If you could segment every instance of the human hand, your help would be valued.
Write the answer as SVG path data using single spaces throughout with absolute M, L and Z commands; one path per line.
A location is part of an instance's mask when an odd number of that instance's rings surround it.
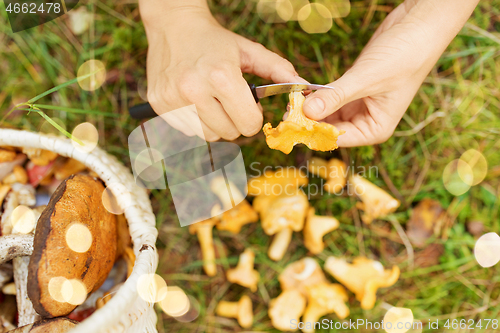
M 160 114 L 195 103 L 198 114 L 186 112 L 185 117 L 168 120 L 170 125 L 188 135 L 197 135 L 209 141 L 215 141 L 221 138 L 232 140 L 241 135 L 252 136 L 261 130 L 263 121 L 262 108 L 255 101 L 247 83 L 241 73 L 251 73 L 278 83 L 304 81 L 297 74 L 291 63 L 262 46 L 221 27 L 212 16 L 204 1 L 200 1 L 198 6 L 182 6 L 178 8 L 171 8 L 159 17 L 151 13 L 143 14 L 149 45 L 147 64 L 148 88 L 148 99 L 156 113 Z M 198 133 L 195 125 L 200 117 L 203 133 Z
M 459 31 L 477 5 L 478 0 L 407 0 L 391 12 L 376 31 L 352 67 L 341 77 L 330 85 L 336 89 L 324 89 L 309 95 L 304 104 L 304 112 L 311 119 L 326 121 L 347 132 L 338 138 L 338 146 L 343 147 L 370 145 L 384 142 L 391 136 L 421 84 L 447 46 Z

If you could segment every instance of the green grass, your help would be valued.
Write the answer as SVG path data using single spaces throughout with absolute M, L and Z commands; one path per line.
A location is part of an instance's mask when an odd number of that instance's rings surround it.
M 430 267 L 411 267 L 407 250 L 390 220 L 379 220 L 368 226 L 360 224 L 354 198 L 345 196 L 326 195 L 312 198 L 311 203 L 319 214 L 333 215 L 341 221 L 341 227 L 325 237 L 326 250 L 316 258 L 322 264 L 329 255 L 352 257 L 362 254 L 381 261 L 386 266 L 398 264 L 403 274 L 395 286 L 380 291 L 375 308 L 364 312 L 350 293 L 351 319 L 381 320 L 386 311 L 383 303 L 412 309 L 415 318 L 423 321 L 439 319 L 442 326 L 446 319 L 500 318 L 500 265 L 487 269 L 478 266 L 473 257 L 474 237 L 467 232 L 466 223 L 474 220 L 484 222 L 486 232 L 499 231 L 500 157 L 500 89 L 500 0 L 481 2 L 466 26 L 448 48 L 422 86 L 392 138 L 382 145 L 339 150 L 332 153 L 314 153 L 303 147 L 296 147 L 289 156 L 267 148 L 262 136 L 240 140 L 248 172 L 252 162 L 259 162 L 261 166 L 300 166 L 310 156 L 343 158 L 349 165 L 379 167 L 379 177 L 371 177 L 372 182 L 388 190 L 388 179 L 405 202 L 390 219 L 404 227 L 414 205 L 423 198 L 428 197 L 438 200 L 452 217 L 453 223 L 447 232 L 447 239 L 435 239 L 433 243 L 445 245 L 438 264 Z M 128 117 L 127 106 L 142 102 L 138 90 L 144 89 L 147 43 L 136 3 L 104 0 L 86 7 L 96 13 L 95 30 L 76 37 L 69 31 L 67 18 L 59 18 L 40 27 L 12 35 L 3 7 L 0 3 L 0 108 L 2 116 L 14 106 L 75 78 L 79 65 L 94 56 L 106 64 L 108 79 L 103 87 L 92 93 L 82 91 L 76 83 L 38 99 L 38 107 L 70 132 L 79 122 L 93 122 L 99 130 L 101 146 L 128 165 L 127 136 L 140 123 Z M 236 300 L 249 293 L 254 303 L 255 323 L 253 331 L 275 332 L 267 315 L 268 302 L 281 292 L 276 278 L 286 264 L 307 256 L 301 234 L 295 233 L 288 252 L 283 260 L 277 263 L 269 260 L 266 254 L 270 239 L 258 224 L 249 225 L 238 235 L 213 231 L 220 264 L 218 276 L 210 278 L 203 274 L 196 238 L 179 226 L 169 191 L 152 191 L 151 196 L 159 230 L 158 249 L 160 253 L 159 272 L 169 284 L 179 285 L 200 304 L 200 316 L 192 323 L 181 323 L 159 312 L 159 332 L 232 332 L 241 330 L 235 321 L 214 316 L 214 310 L 219 299 Z M 290 60 L 305 79 L 318 83 L 327 83 L 339 77 L 353 62 L 376 28 L 398 1 L 385 1 L 370 12 L 370 1 L 354 1 L 350 15 L 340 24 L 335 24 L 328 34 L 310 35 L 302 31 L 297 23 L 265 24 L 252 9 L 252 2 L 240 0 L 213 0 L 211 6 L 215 16 L 223 25 L 240 34 L 261 43 Z M 479 149 L 488 161 L 489 171 L 484 181 L 459 197 L 454 197 L 443 187 L 442 174 L 445 166 L 469 148 Z M 226 281 L 223 272 L 237 262 L 238 255 L 248 246 L 256 251 L 256 266 L 262 277 L 257 293 L 251 293 Z M 47 127 L 39 114 L 17 111 L 8 117 L 6 125 L 35 131 Z M 281 118 L 287 102 L 285 95 L 262 100 L 266 119 L 275 123 Z M 417 132 L 413 128 L 442 111 L 446 116 L 436 118 Z M 249 75 L 248 80 L 256 84 L 265 82 Z M 336 315 L 327 315 L 329 319 L 336 320 Z M 416 248 L 416 258 L 422 253 Z

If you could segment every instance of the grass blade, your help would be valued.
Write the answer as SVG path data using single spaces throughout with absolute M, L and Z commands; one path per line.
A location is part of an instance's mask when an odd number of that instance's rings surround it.
M 40 104 L 35 104 L 32 106 L 39 108 L 51 110 L 59 110 L 71 113 L 84 114 L 88 114 L 99 115 L 103 116 L 117 118 L 121 116 L 119 114 L 103 112 L 98 111 L 94 110 L 87 110 L 74 108 L 70 108 L 59 106 L 48 105 Z
M 41 111 L 35 110 L 31 110 L 38 113 L 47 121 L 53 126 L 66 136 L 79 144 L 83 146 L 84 145 L 82 141 L 76 138 L 70 133 L 68 132 L 43 112 Z

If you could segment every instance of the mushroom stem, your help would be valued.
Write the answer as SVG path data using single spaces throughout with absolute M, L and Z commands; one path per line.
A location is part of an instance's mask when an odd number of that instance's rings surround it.
M 215 253 L 213 241 L 212 230 L 212 225 L 208 225 L 204 226 L 200 226 L 197 230 L 197 235 L 199 243 L 201 248 L 203 261 L 203 267 L 205 271 L 208 276 L 215 276 L 216 274 Z
M 14 280 L 16 285 L 16 296 L 18 312 L 18 326 L 23 326 L 32 323 L 36 321 L 40 318 L 38 314 L 34 311 L 33 305 L 31 301 L 28 297 L 27 287 L 28 273 L 28 267 L 30 260 L 30 256 L 22 256 L 13 259 Z
M 275 261 L 278 261 L 282 259 L 286 251 L 291 240 L 293 231 L 289 228 L 284 228 L 275 235 L 273 240 L 268 251 L 268 257 Z
M 23 234 L 14 234 L 0 237 L 0 264 L 2 264 L 13 259 L 17 257 L 24 256 L 30 256 L 33 251 L 33 245 L 34 235 L 30 234 L 25 235 Z
M 239 305 L 238 302 L 220 301 L 217 306 L 216 311 L 216 313 L 220 316 L 232 318 L 236 318 L 238 314 L 238 309 Z
M 13 276 L 12 269 L 12 265 L 10 264 L 1 264 L 0 267 L 0 288 L 2 288 L 5 284 L 11 280 Z

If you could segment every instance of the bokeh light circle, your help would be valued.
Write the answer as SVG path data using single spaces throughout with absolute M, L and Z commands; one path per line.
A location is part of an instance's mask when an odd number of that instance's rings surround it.
M 384 323 L 385 331 L 388 333 L 406 333 L 413 325 L 414 318 L 411 309 L 397 307 L 393 307 L 388 310 L 383 319 Z M 404 326 L 401 328 L 397 328 L 399 323 L 399 327 Z
M 469 165 L 465 162 L 461 160 L 457 159 L 452 161 L 444 168 L 443 173 L 443 183 L 446 189 L 452 194 L 456 196 L 459 196 L 467 192 L 470 188 L 472 183 L 473 177 L 473 172 Z
M 471 186 L 477 185 L 483 181 L 487 174 L 488 170 L 488 164 L 486 159 L 482 153 L 477 150 L 473 149 L 469 149 L 461 155 L 460 160 L 468 164 L 472 172 L 472 179 L 470 182 Z M 464 173 L 464 168 L 458 168 L 458 173 L 461 179 L 466 183 L 469 177 L 466 169 Z
M 276 23 L 285 22 L 290 19 L 293 14 L 293 8 L 289 0 L 259 0 L 256 7 L 256 10 L 260 18 L 267 23 Z M 283 16 L 284 18 L 280 17 Z
M 184 291 L 180 288 L 176 286 L 169 286 L 168 289 L 167 296 L 160 302 L 160 306 L 164 312 L 168 315 L 172 317 L 177 317 L 185 315 L 189 311 L 190 307 L 190 302 L 188 297 Z
M 332 28 L 333 22 L 331 14 L 327 7 L 321 4 L 317 3 L 312 3 L 307 5 L 306 5 L 300 9 L 297 16 L 299 24 L 304 31 L 310 34 L 321 33 L 326 33 Z
M 136 174 L 143 180 L 147 182 L 155 181 L 162 177 L 164 172 L 162 164 L 157 162 L 163 160 L 163 154 L 159 151 L 153 148 L 149 148 L 143 150 L 138 154 L 134 160 L 134 169 Z
M 28 207 L 24 205 L 19 205 L 12 211 L 11 216 L 12 229 L 12 233 L 22 234 L 26 234 L 30 233 L 34 230 L 36 223 L 36 219 L 33 210 Z
M 93 237 L 88 227 L 80 223 L 73 223 L 67 228 L 65 237 L 68 247 L 72 250 L 78 253 L 83 253 L 87 252 L 92 244 Z
M 188 296 L 190 306 L 188 310 L 185 314 L 178 316 L 174 317 L 177 321 L 186 323 L 194 321 L 199 316 L 200 312 L 200 305 L 197 299 L 192 296 Z
M 338 18 L 345 17 L 349 14 L 351 9 L 351 5 L 349 0 L 317 0 L 316 3 L 320 4 L 326 7 L 330 12 L 332 18 Z
M 103 62 L 98 60 L 88 60 L 81 65 L 77 71 L 78 83 L 82 89 L 88 91 L 92 91 L 96 90 L 102 86 L 105 81 L 106 77 L 106 73 L 105 66 Z M 81 78 L 90 74 L 92 74 L 85 78 Z
M 48 290 L 51 297 L 55 300 L 62 303 L 66 301 L 62 294 L 62 290 L 63 284 L 68 280 L 64 277 L 60 276 L 58 277 L 54 277 L 49 280 L 48 286 Z
M 120 183 L 110 183 L 105 189 L 102 194 L 102 203 L 106 210 L 115 215 L 119 215 L 124 213 L 124 207 L 128 207 L 132 205 L 132 197 L 129 190 L 126 187 L 126 186 Z M 121 205 L 118 203 L 117 198 L 118 194 L 120 198 Z
M 474 255 L 478 263 L 483 267 L 491 267 L 497 264 L 500 260 L 500 237 L 496 232 L 491 232 L 481 236 L 476 242 L 474 249 Z
M 72 132 L 72 136 L 78 140 L 80 140 L 83 145 L 76 141 L 72 139 L 72 145 L 78 150 L 87 153 L 91 152 L 97 145 L 99 139 L 99 135 L 96 127 L 90 123 L 86 122 L 78 125 L 74 128 Z
M 160 302 L 167 296 L 168 290 L 167 285 L 165 281 L 162 277 L 157 274 L 142 274 L 139 278 L 137 282 L 137 290 L 140 297 L 147 302 L 152 303 Z
M 67 279 L 62 283 L 61 290 L 61 294 L 64 301 L 73 305 L 80 305 L 86 300 L 87 296 L 87 291 L 86 287 L 83 282 L 77 279 Z

